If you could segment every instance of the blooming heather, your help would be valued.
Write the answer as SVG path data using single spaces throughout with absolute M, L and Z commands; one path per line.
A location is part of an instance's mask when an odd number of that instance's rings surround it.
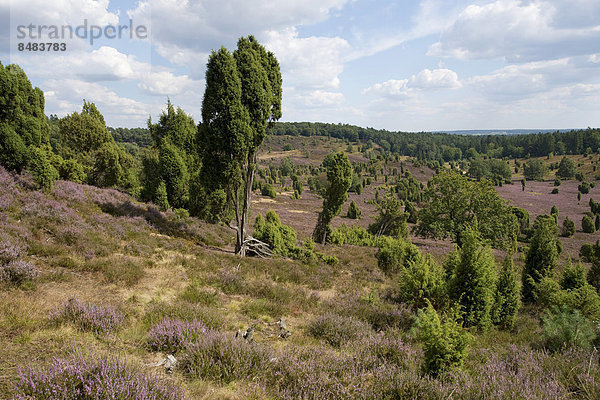
M 94 400 L 99 399 L 156 400 L 184 400 L 184 394 L 181 389 L 166 381 L 151 375 L 143 374 L 135 369 L 122 359 L 74 353 L 70 357 L 62 359 L 55 359 L 48 367 L 40 368 L 30 366 L 19 371 L 20 380 L 17 385 L 14 399 L 18 400 L 33 399 L 87 399 Z
M 50 316 L 51 320 L 58 322 L 70 322 L 85 331 L 89 331 L 99 335 L 108 335 L 114 333 L 115 330 L 123 324 L 124 320 L 124 316 L 111 306 L 96 305 L 89 303 L 83 303 L 76 299 L 71 299 L 60 308 L 52 312 Z
M 203 323 L 197 320 L 189 321 L 184 321 L 177 319 L 166 319 L 150 327 L 148 343 L 149 347 L 153 350 L 167 352 L 175 352 L 196 341 L 203 335 L 207 333 L 207 328 Z

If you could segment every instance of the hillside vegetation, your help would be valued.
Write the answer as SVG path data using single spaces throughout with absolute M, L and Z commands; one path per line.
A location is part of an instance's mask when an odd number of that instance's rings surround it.
M 234 52 L 223 48 L 210 54 L 200 123 L 169 101 L 156 121 L 149 120 L 147 129 L 107 128 L 103 115 L 93 102 L 84 100 L 82 109 L 60 118 L 44 115 L 44 96 L 17 65 L 0 66 L 0 294 L 0 398 L 277 399 L 596 399 L 600 390 L 600 196 L 600 133 L 597 129 L 515 136 L 469 136 L 378 131 L 344 125 L 274 122 L 281 118 L 281 77 L 277 59 L 251 36 L 240 39 Z

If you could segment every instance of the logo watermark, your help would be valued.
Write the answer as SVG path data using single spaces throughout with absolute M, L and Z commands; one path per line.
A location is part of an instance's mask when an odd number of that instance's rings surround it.
M 134 25 L 133 20 L 129 18 L 129 23 L 122 25 L 114 25 L 110 24 L 105 26 L 93 25 L 89 25 L 87 19 L 83 19 L 83 24 L 75 26 L 69 25 L 41 25 L 31 23 L 27 25 L 21 24 L 16 27 L 17 32 L 16 39 L 24 41 L 39 41 L 43 44 L 45 40 L 60 41 L 77 38 L 86 40 L 91 45 L 102 39 L 144 39 L 148 38 L 148 28 L 144 25 Z

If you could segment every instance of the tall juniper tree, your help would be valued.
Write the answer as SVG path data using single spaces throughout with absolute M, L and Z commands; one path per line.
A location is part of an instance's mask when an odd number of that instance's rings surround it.
M 266 51 L 253 36 L 239 38 L 237 49 L 233 54 L 223 47 L 210 55 L 206 72 L 206 87 L 202 107 L 202 123 L 199 130 L 201 152 L 203 167 L 202 176 L 208 193 L 213 190 L 221 190 L 225 192 L 229 203 L 233 205 L 237 227 L 236 254 L 245 255 L 244 241 L 248 227 L 248 214 L 252 185 L 256 166 L 258 149 L 263 141 L 270 123 L 281 118 L 281 75 L 278 62 L 273 53 Z
M 342 152 L 330 154 L 326 157 L 322 164 L 326 171 L 328 183 L 323 203 L 323 210 L 319 214 L 317 224 L 313 233 L 313 239 L 319 243 L 325 243 L 328 235 L 331 230 L 330 223 L 333 218 L 340 213 L 342 206 L 347 199 L 347 192 L 352 182 L 352 176 L 353 172 L 352 167 L 346 155 Z

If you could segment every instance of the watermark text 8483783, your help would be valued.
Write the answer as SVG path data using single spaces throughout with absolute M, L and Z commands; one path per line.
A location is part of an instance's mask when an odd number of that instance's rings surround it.
M 17 45 L 17 50 L 23 52 L 57 52 L 61 51 L 63 52 L 67 50 L 67 46 L 65 42 L 19 42 Z

